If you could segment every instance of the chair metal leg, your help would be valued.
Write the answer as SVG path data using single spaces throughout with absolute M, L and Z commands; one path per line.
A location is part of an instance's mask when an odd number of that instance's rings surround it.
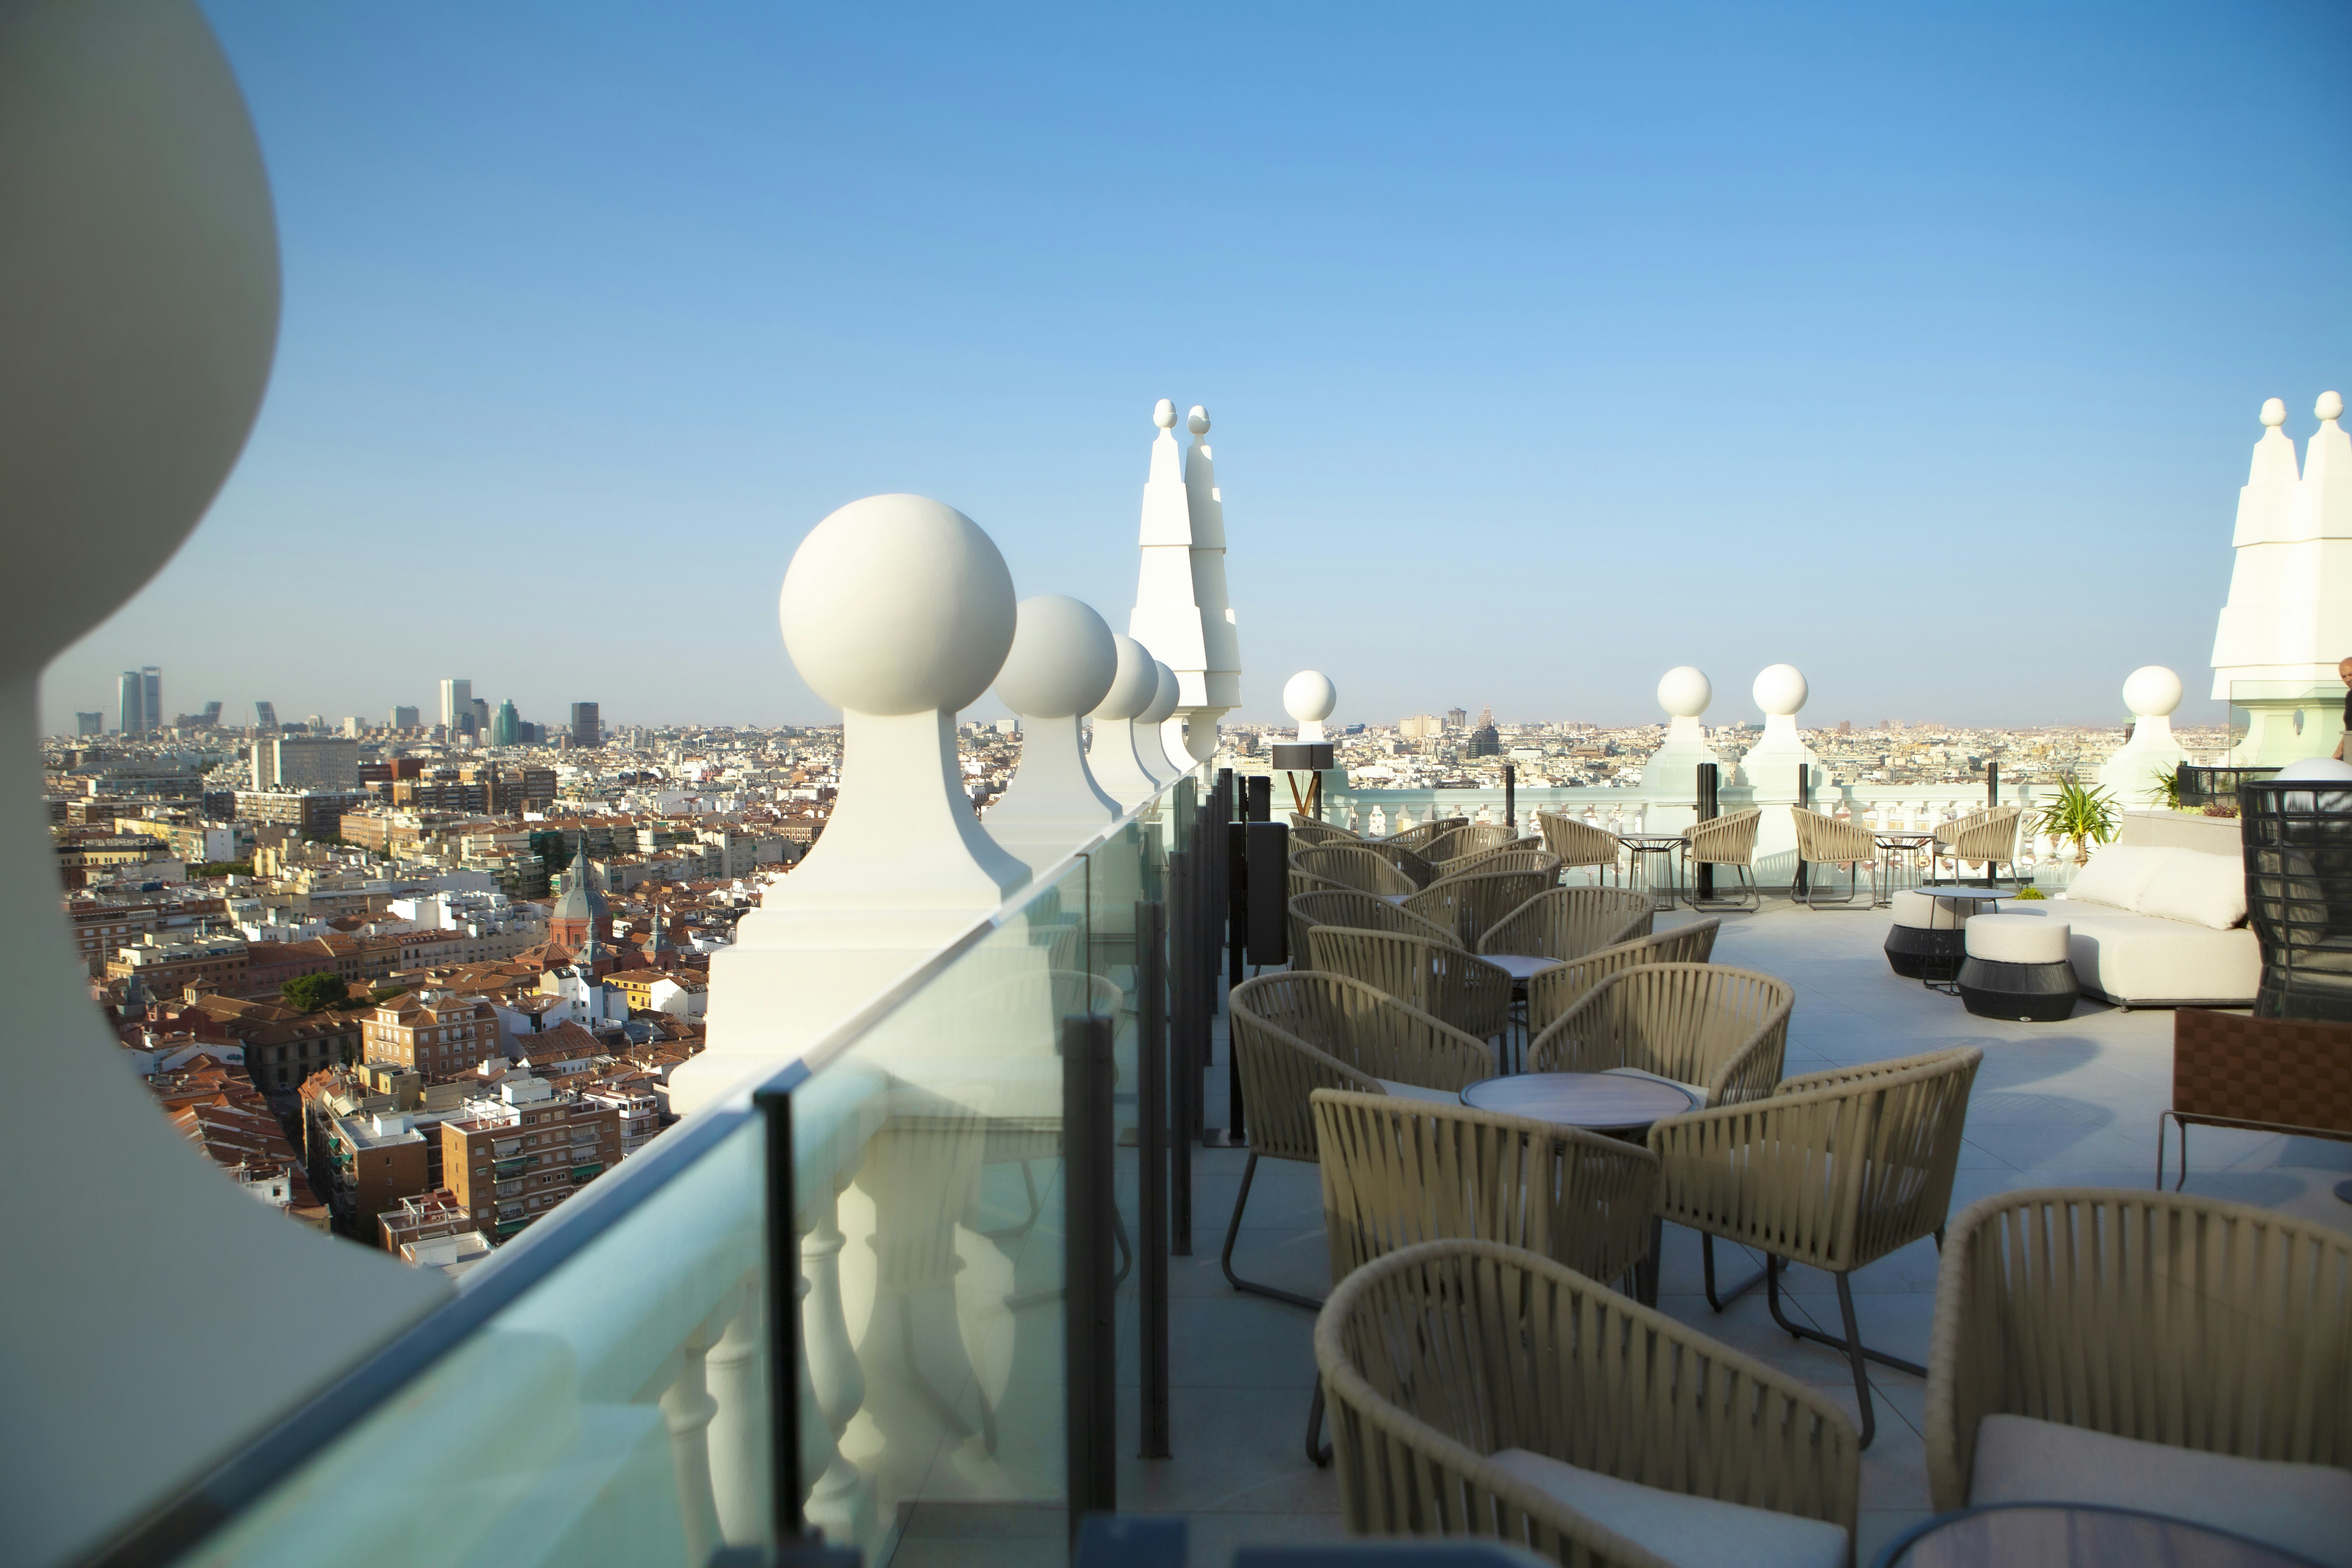
M 1258 1154 L 1254 1149 L 1248 1156 L 1221 1255 L 1221 1265 L 1229 1282 L 1238 1290 L 1258 1294 L 1318 1311 L 1323 1304 L 1321 1300 L 1286 1291 L 1276 1287 L 1242 1279 L 1234 1269 L 1231 1259 L 1243 1214 L 1252 1187 Z
M 1765 1279 L 1767 1270 L 1760 1269 L 1737 1288 L 1717 1297 L 1712 1233 L 1701 1232 L 1705 1290 L 1706 1299 L 1714 1311 L 1720 1312 L 1731 1302 Z
M 1332 1447 L 1328 1441 L 1318 1441 L 1327 1412 L 1325 1395 L 1318 1374 L 1315 1386 L 1307 1424 L 1305 1449 L 1307 1458 L 1318 1468 L 1328 1467 L 1333 1456 Z
M 1928 1373 L 1925 1366 L 1864 1345 L 1860 1341 L 1848 1274 L 1835 1274 L 1844 1336 L 1841 1339 L 1789 1321 L 1780 1309 L 1777 1278 L 1779 1258 L 1768 1254 L 1767 1275 L 1768 1298 L 1775 1322 L 1795 1338 L 1810 1340 L 1847 1354 L 1852 1363 L 1862 1418 L 1860 1446 L 1866 1448 L 1874 1436 L 1874 1413 L 1864 1366 L 1865 1358 L 1925 1379 Z

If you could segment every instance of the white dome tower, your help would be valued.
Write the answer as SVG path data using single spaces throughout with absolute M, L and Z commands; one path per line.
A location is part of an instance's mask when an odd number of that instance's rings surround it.
M 2310 439 L 2299 477 L 2293 443 L 2282 430 L 2287 413 L 2281 399 L 2269 399 L 2260 410 L 2265 432 L 2254 447 L 2247 484 L 2242 489 L 2233 539 L 2235 552 L 2228 601 L 2220 614 L 2212 657 L 2212 697 L 2246 710 L 2250 729 L 2231 757 L 2242 765 L 2273 765 L 2331 751 L 2340 729 L 2335 711 L 2341 689 L 2336 674 L 2337 660 L 2352 653 L 2352 438 L 2339 427 L 2344 400 L 2334 390 L 2321 395 L 2314 409 L 2322 425 Z
M 1210 423 L 1205 410 L 1196 405 L 1186 421 L 1196 439 L 1189 456 L 1181 456 L 1172 432 L 1177 417 L 1173 403 L 1162 398 L 1154 409 L 1155 438 L 1142 504 L 1138 587 L 1129 631 L 1175 672 L 1179 685 L 1178 708 L 1167 721 L 1166 751 L 1183 772 L 1210 761 L 1216 750 L 1216 721 L 1239 702 L 1239 653 L 1233 613 L 1226 602 L 1223 510 L 1206 437 Z

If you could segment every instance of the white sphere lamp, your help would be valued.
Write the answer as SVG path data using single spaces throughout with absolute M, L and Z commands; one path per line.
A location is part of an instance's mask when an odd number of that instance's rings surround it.
M 1323 723 L 1336 708 L 1336 688 L 1329 679 L 1319 671 L 1305 670 L 1293 675 L 1283 689 L 1283 706 L 1297 725 L 1297 740 L 1300 742 L 1322 742 L 1328 741 Z
M 1125 634 L 1113 634 L 1118 663 L 1111 685 L 1093 711 L 1093 740 L 1086 760 L 1096 784 L 1126 811 L 1148 802 L 1162 787 L 1139 753 L 1139 721 L 1159 694 L 1158 668 L 1147 647 Z
M 1112 632 L 1098 614 L 1080 601 L 1062 595 L 1041 595 L 1020 602 L 1013 645 L 995 682 L 996 695 L 1022 719 L 1022 752 L 1017 770 L 1003 796 L 989 808 L 985 826 L 991 837 L 1036 873 L 1066 858 L 1119 815 L 1122 807 L 1091 776 L 1084 752 L 1079 717 L 1102 702 L 1118 675 L 1118 654 Z

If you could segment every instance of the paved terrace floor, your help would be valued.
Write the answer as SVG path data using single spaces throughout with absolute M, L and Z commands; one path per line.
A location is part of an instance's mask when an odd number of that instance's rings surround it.
M 1986 1051 L 1971 1100 L 1953 1211 L 1993 1192 L 2048 1184 L 2152 1186 L 2158 1112 L 2169 1102 L 2172 1016 L 2168 1011 L 2124 1011 L 2083 998 L 2070 1022 L 2038 1026 L 1976 1019 L 1956 1000 L 1891 974 L 1881 951 L 1889 921 L 1885 910 L 1810 911 L 1773 896 L 1758 913 L 1724 915 L 1715 961 L 1781 976 L 1797 988 L 1785 1072 L 1792 1075 L 1969 1043 Z M 1194 1256 L 1171 1259 L 1174 1459 L 1146 1462 L 1123 1454 L 1118 1482 L 1121 1510 L 1190 1514 L 1195 1568 L 1225 1563 L 1238 1544 L 1311 1542 L 1341 1537 L 1336 1481 L 1303 1456 L 1304 1420 L 1314 1380 L 1308 1311 L 1231 1289 L 1217 1258 L 1246 1153 L 1238 1149 L 1196 1152 Z M 2352 1208 L 2331 1191 L 2352 1169 L 2352 1144 L 2199 1127 L 2191 1131 L 2189 1191 L 2254 1204 L 2352 1230 Z M 1717 1315 L 1704 1300 L 1696 1233 L 1666 1227 L 1659 1305 L 1667 1312 L 1816 1386 L 1855 1415 L 1849 1364 L 1843 1353 L 1794 1340 L 1773 1325 L 1760 1288 Z M 1878 1433 L 1864 1457 L 1857 1563 L 1867 1564 L 1885 1540 L 1929 1513 L 1923 1442 L 1925 1380 L 1872 1364 Z M 1328 1287 L 1318 1172 L 1304 1163 L 1262 1162 L 1234 1260 L 1243 1274 L 1318 1297 Z M 1058 1510 L 1017 1510 L 997 1520 L 998 1539 L 971 1540 L 972 1519 L 930 1521 L 917 1509 L 895 1558 L 897 1568 L 985 1568 L 1063 1561 Z M 1866 1343 L 1926 1363 L 1938 1255 L 1926 1239 L 1853 1275 L 1857 1313 Z M 1838 1310 L 1829 1275 L 1790 1268 L 1791 1313 L 1835 1333 Z M 1121 1434 L 1136 1431 L 1133 1346 L 1122 1342 Z M 1220 1016 L 1208 1120 L 1223 1121 L 1225 1032 Z M 1744 1279 L 1759 1258 L 1719 1250 L 1724 1280 Z M 1698 918 L 1685 912 L 1658 917 L 1661 930 Z

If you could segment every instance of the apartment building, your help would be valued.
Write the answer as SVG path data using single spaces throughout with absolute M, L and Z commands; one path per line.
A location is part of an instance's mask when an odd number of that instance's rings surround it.
M 408 1112 L 386 1110 L 331 1120 L 327 1152 L 333 1207 L 350 1237 L 372 1241 L 379 1237 L 379 1216 L 405 1199 L 430 1191 L 434 1184 L 427 1134 Z
M 478 1226 L 500 1243 L 517 1234 L 623 1157 L 619 1110 L 614 1106 L 560 1090 L 544 1079 L 515 1073 L 501 1080 L 495 1094 L 469 1100 L 464 1115 L 442 1122 L 444 1184 Z
M 372 1063 L 386 1063 L 416 1073 L 430 1083 L 478 1071 L 483 1061 L 505 1059 L 496 1012 L 489 1003 L 478 997 L 456 995 L 446 991 L 408 992 L 382 1003 L 363 1028 L 365 1058 Z
M 105 976 L 112 982 L 137 978 L 150 997 L 178 994 L 194 985 L 236 994 L 244 993 L 247 983 L 247 944 L 241 939 L 205 937 L 162 939 L 151 930 L 135 944 L 120 947 L 105 965 Z

